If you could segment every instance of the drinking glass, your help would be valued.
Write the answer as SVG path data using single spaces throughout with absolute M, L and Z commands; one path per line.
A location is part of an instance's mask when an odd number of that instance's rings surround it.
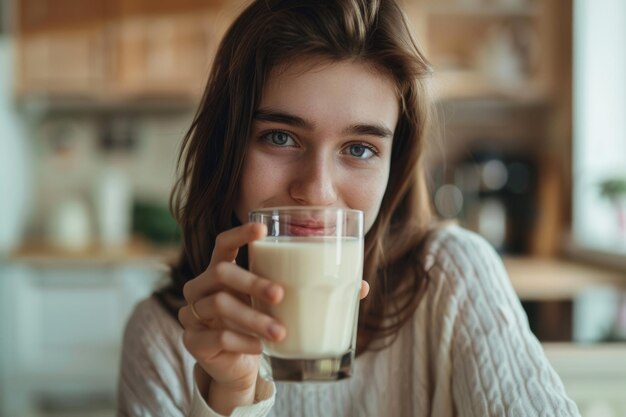
M 360 288 L 362 279 L 364 242 L 363 235 L 363 212 L 349 209 L 318 207 L 279 207 L 256 210 L 249 213 L 249 221 L 267 225 L 268 235 L 263 239 L 252 242 L 249 246 L 249 269 L 257 275 L 271 280 L 284 288 L 284 299 L 275 306 L 253 298 L 253 306 L 284 324 L 286 328 L 286 337 L 280 342 L 263 341 L 263 354 L 271 369 L 271 378 L 281 381 L 330 381 L 344 379 L 351 375 L 354 360 Z

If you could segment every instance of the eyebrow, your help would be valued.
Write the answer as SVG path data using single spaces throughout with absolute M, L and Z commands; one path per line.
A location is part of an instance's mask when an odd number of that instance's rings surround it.
M 385 126 L 378 124 L 356 124 L 347 128 L 344 132 L 349 134 L 371 136 L 378 137 L 384 139 L 391 139 L 393 136 L 393 132 Z
M 302 118 L 288 113 L 268 110 L 262 109 L 258 109 L 255 113 L 253 117 L 256 120 L 281 123 L 297 127 L 308 130 L 313 130 L 315 126 L 313 123 L 309 122 Z
M 263 109 L 258 109 L 253 116 L 254 120 L 280 123 L 308 130 L 314 130 L 315 124 L 301 117 L 281 111 L 275 111 Z M 344 134 L 371 136 L 382 138 L 384 139 L 393 137 L 393 131 L 381 124 L 372 124 L 358 123 L 350 126 L 343 131 Z

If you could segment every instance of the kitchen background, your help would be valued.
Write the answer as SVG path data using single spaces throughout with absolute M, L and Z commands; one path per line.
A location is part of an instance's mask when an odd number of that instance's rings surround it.
M 123 326 L 135 303 L 167 279 L 167 263 L 175 258 L 179 235 L 167 208 L 169 192 L 174 181 L 177 150 L 191 120 L 221 34 L 246 2 L 241 0 L 0 0 L 0 361 L 0 416 L 113 416 L 118 362 Z M 513 284 L 529 316 L 531 326 L 584 416 L 626 416 L 626 93 L 626 2 L 619 0 L 403 0 L 421 44 L 434 66 L 433 88 L 440 127 L 432 135 L 428 158 L 433 200 L 438 213 L 484 235 L 502 255 Z

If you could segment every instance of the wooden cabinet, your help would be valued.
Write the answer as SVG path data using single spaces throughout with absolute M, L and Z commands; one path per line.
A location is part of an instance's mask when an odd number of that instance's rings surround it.
M 36 95 L 87 96 L 98 99 L 155 96 L 200 96 L 216 48 L 227 27 L 245 2 L 221 0 L 98 0 L 87 2 L 76 0 L 24 0 L 18 3 L 20 48 L 18 95 Z M 571 8 L 564 3 L 545 0 L 403 0 L 404 4 L 435 70 L 435 93 L 439 99 L 457 99 L 481 97 L 501 97 L 523 101 L 544 100 L 557 90 L 560 58 L 559 34 L 565 31 Z
M 17 91 L 18 95 L 39 95 L 43 94 L 60 95 L 72 95 L 76 96 L 93 95 L 102 90 L 107 81 L 106 61 L 104 53 L 106 49 L 106 38 L 101 31 L 90 29 L 84 30 L 38 32 L 23 38 L 20 44 L 19 57 L 19 65 Z
M 195 0 L 174 1 L 120 0 L 111 1 L 101 0 L 86 2 L 74 0 L 25 0 L 19 3 L 17 79 L 16 93 L 18 97 L 40 97 L 83 98 L 102 101 L 122 101 L 135 98 L 155 97 L 159 98 L 186 97 L 194 99 L 201 96 L 205 80 L 218 43 L 230 20 L 229 8 L 218 0 L 205 1 Z
M 116 92 L 121 96 L 149 96 L 170 95 L 201 96 L 211 63 L 211 58 L 214 54 L 221 35 L 216 29 L 218 25 L 216 16 L 209 11 L 199 13 L 161 16 L 157 15 L 125 15 L 118 21 L 112 50 L 111 81 Z
M 106 28 L 107 2 L 103 0 L 84 2 L 77 0 L 30 0 L 18 2 L 18 17 L 19 36 L 17 94 L 39 94 L 43 93 L 83 95 L 93 93 L 106 81 L 106 61 L 105 53 L 107 46 Z
M 87 2 L 80 0 L 24 0 L 15 3 L 17 7 L 19 27 L 21 34 L 28 34 L 59 30 L 65 30 L 82 29 L 99 26 L 106 20 L 112 3 L 105 0 L 94 0 Z

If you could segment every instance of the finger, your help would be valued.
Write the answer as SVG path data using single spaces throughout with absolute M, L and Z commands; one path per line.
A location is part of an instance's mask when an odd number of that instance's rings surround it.
M 236 257 L 240 247 L 253 240 L 259 239 L 265 236 L 267 232 L 265 225 L 253 223 L 249 223 L 226 231 L 218 235 L 210 264 L 208 268 L 197 277 L 187 282 L 183 288 L 183 294 L 188 303 L 194 302 L 196 300 L 213 292 L 220 290 L 222 287 L 211 279 L 213 269 L 218 265 L 222 263 L 232 263 Z
M 253 337 L 239 334 L 230 330 L 221 330 L 217 331 L 209 330 L 203 331 L 185 331 L 183 335 L 183 342 L 187 350 L 198 360 L 206 363 L 212 361 L 223 351 L 248 354 L 260 354 L 262 350 L 260 339 Z
M 199 320 L 193 313 L 189 304 L 179 309 L 178 314 L 178 319 L 181 324 L 185 330 L 206 330 L 207 328 L 206 324 L 203 320 Z
M 209 330 L 214 331 L 218 331 L 228 329 L 235 332 L 258 338 L 254 333 L 250 332 L 233 322 L 228 320 L 219 319 L 216 317 L 207 318 L 197 317 L 189 306 L 185 306 L 179 310 L 179 319 L 185 330 L 192 331 L 205 331 Z
M 370 287 L 368 282 L 363 280 L 361 282 L 360 296 L 360 300 L 364 299 L 369 293 Z
M 237 255 L 239 248 L 254 240 L 261 239 L 267 235 L 267 229 L 265 225 L 256 223 L 249 223 L 223 232 L 217 236 L 211 260 L 211 266 L 221 262 L 233 262 Z
M 260 277 L 232 263 L 223 262 L 216 266 L 214 272 L 216 277 L 217 283 L 237 293 L 242 293 L 271 304 L 276 304 L 283 300 L 284 293 L 284 289 L 279 285 L 265 278 Z
M 194 314 L 190 304 L 178 310 L 178 319 L 183 327 L 187 330 L 203 331 L 208 330 L 218 330 L 229 329 L 238 333 L 244 334 L 258 338 L 258 334 L 247 329 L 229 319 L 225 318 L 220 319 L 216 317 L 211 317 L 203 318 L 202 316 Z
M 183 293 L 186 300 L 190 304 L 201 298 L 222 290 L 229 292 L 243 302 L 249 303 L 249 296 L 270 304 L 276 304 L 283 300 L 284 293 L 284 289 L 279 285 L 265 278 L 261 278 L 233 263 L 227 262 L 221 262 L 214 267 L 210 273 L 212 278 L 200 276 L 192 280 L 187 282 L 183 288 Z M 204 274 L 209 274 L 206 270 Z
M 190 304 L 179 309 L 178 316 L 179 321 L 185 330 L 195 331 L 218 330 L 229 329 L 236 332 L 249 335 L 258 338 L 255 334 L 245 329 L 232 321 L 225 319 L 220 319 L 216 317 L 203 318 L 202 316 L 196 316 L 193 312 Z
M 242 329 L 246 333 L 250 333 L 265 339 L 277 341 L 282 340 L 286 334 L 286 330 L 283 325 L 271 317 L 260 312 L 245 304 L 227 292 L 220 292 L 214 295 L 200 299 L 195 304 L 195 308 L 202 319 L 218 318 L 222 322 L 233 323 L 238 329 Z

